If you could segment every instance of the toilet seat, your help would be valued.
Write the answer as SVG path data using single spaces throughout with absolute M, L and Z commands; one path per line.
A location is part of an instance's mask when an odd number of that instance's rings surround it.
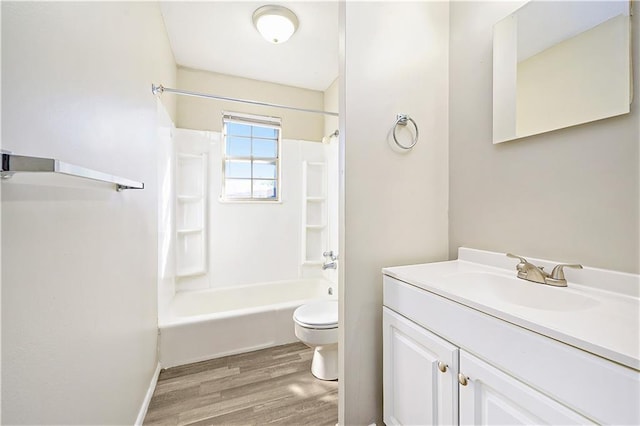
M 293 318 L 296 323 L 302 327 L 314 329 L 330 329 L 338 327 L 338 300 L 328 300 L 330 301 L 325 301 L 310 303 L 301 306 L 294 311 Z

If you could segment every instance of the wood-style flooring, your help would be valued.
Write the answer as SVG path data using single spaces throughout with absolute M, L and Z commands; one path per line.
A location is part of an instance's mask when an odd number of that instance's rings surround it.
M 146 425 L 259 425 L 268 424 L 291 425 L 336 425 L 338 414 L 338 381 L 320 381 L 309 372 L 313 351 L 300 342 L 272 348 L 166 369 L 161 372 L 144 423 Z

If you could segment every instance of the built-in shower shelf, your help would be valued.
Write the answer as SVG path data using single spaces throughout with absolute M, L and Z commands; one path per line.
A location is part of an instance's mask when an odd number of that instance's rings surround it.
M 179 234 L 183 234 L 198 233 L 203 231 L 205 229 L 201 228 L 186 228 L 182 229 L 177 229 L 176 233 L 177 232 Z
M 321 265 L 325 262 L 321 255 L 326 249 L 328 243 L 327 220 L 327 168 L 325 162 L 310 162 L 304 161 L 302 169 L 302 187 L 303 191 L 302 204 L 302 215 L 303 219 L 302 230 L 302 254 L 301 258 L 303 266 L 316 266 Z
M 181 153 L 177 155 L 179 159 L 185 159 L 200 160 L 204 157 L 203 156 L 202 154 L 193 154 L 185 153 Z
M 306 229 L 309 230 L 321 230 L 326 228 L 326 225 L 306 225 Z
M 198 276 L 205 275 L 206 271 L 201 269 L 197 269 L 199 270 L 181 271 L 176 273 L 176 277 L 181 278 L 193 277 Z
M 204 197 L 200 195 L 181 195 L 177 197 L 177 200 L 180 202 L 194 202 L 202 200 Z
M 178 152 L 176 167 L 176 210 L 175 231 L 179 242 L 176 246 L 176 277 L 183 278 L 205 275 L 207 270 L 207 249 L 206 232 L 207 228 L 206 209 L 207 179 L 207 153 Z

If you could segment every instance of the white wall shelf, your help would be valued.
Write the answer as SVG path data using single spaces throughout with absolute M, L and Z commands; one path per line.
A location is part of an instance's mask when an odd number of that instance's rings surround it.
M 120 191 L 128 189 L 144 189 L 144 183 L 135 181 L 79 166 L 56 159 L 16 155 L 9 152 L 1 152 L 0 175 L 3 180 L 9 179 L 16 173 L 28 172 L 29 173 L 56 173 L 115 184 L 116 191 Z
M 178 229 L 175 231 L 179 234 L 198 233 L 200 233 L 204 231 L 204 229 L 202 228 L 187 228 L 185 229 Z
M 178 156 L 179 159 L 190 160 L 188 159 L 195 160 L 201 160 L 203 154 L 197 154 L 183 153 L 179 153 Z
M 206 244 L 206 205 L 207 171 L 207 154 L 178 153 L 176 169 L 176 234 L 177 238 L 176 253 L 176 277 L 181 278 L 192 277 L 206 274 L 207 269 Z
M 176 277 L 181 278 L 194 277 L 204 275 L 206 274 L 206 270 L 194 270 L 190 271 L 181 271 L 177 273 L 176 272 Z
M 321 230 L 326 228 L 326 225 L 306 225 L 306 229 L 309 230 L 313 230 L 313 229 L 317 230 Z
M 181 195 L 176 197 L 179 202 L 194 202 L 202 200 L 203 198 L 202 196 L 192 195 Z
M 302 231 L 302 255 L 301 257 L 303 266 L 310 266 L 321 265 L 324 263 L 322 253 L 327 250 L 328 241 L 327 218 L 327 175 L 326 164 L 323 162 L 310 162 L 304 161 L 302 169 L 302 188 L 303 192 L 302 203 L 302 216 L 303 220 Z

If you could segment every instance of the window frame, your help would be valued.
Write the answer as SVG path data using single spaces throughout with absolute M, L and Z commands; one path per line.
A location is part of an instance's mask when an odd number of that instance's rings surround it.
M 220 201 L 227 203 L 282 203 L 281 186 L 281 160 L 282 134 L 281 119 L 277 117 L 264 116 L 249 114 L 230 112 L 223 112 L 222 117 L 222 157 L 221 190 Z M 275 129 L 277 132 L 277 138 L 259 138 L 261 137 L 230 135 L 232 136 L 248 138 L 251 144 L 249 156 L 229 156 L 227 139 L 228 135 L 227 126 L 228 123 L 235 123 L 244 125 Z M 248 161 L 250 164 L 251 177 L 248 179 L 251 183 L 251 197 L 227 197 L 226 190 L 227 179 L 243 179 L 241 178 L 227 178 L 227 161 Z M 276 157 L 260 157 L 254 156 L 254 150 L 253 143 L 254 139 L 273 140 L 276 144 Z M 253 177 L 253 166 L 255 162 L 264 162 L 275 163 L 276 170 L 274 179 L 256 178 Z M 253 196 L 254 184 L 257 181 L 275 181 L 275 198 L 261 198 Z

